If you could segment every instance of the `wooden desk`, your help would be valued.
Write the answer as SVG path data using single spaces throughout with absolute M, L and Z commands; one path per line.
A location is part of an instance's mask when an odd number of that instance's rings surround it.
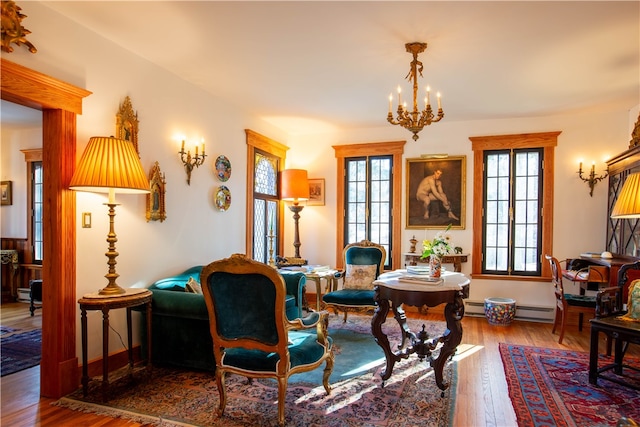
M 461 263 L 466 263 L 467 261 L 468 254 L 450 254 L 442 257 L 442 263 L 447 264 L 454 264 L 454 272 L 461 272 Z M 424 263 L 428 263 L 428 260 L 421 260 L 421 253 L 404 253 L 405 261 L 405 266 L 416 266 L 419 262 Z
M 102 400 L 106 403 L 109 383 L 108 377 L 109 341 L 109 311 L 113 309 L 127 308 L 127 322 L 129 369 L 133 368 L 132 328 L 131 321 L 131 313 L 132 307 L 145 305 L 147 325 L 147 368 L 151 370 L 151 358 L 152 292 L 146 289 L 127 289 L 127 293 L 122 295 L 110 296 L 86 295 L 78 301 L 81 311 L 82 343 L 82 378 L 83 396 L 87 396 L 89 378 L 88 373 L 87 346 L 88 342 L 87 331 L 87 310 L 100 310 L 103 314 L 103 362 Z
M 444 392 L 449 385 L 443 382 L 443 369 L 448 358 L 454 353 L 462 338 L 462 331 L 461 320 L 464 314 L 464 306 L 463 299 L 468 298 L 470 280 L 461 273 L 447 272 L 443 273 L 444 284 L 436 286 L 402 282 L 398 280 L 399 272 L 382 274 L 374 283 L 374 299 L 378 306 L 375 311 L 372 320 L 372 333 L 379 346 L 383 349 L 386 360 L 386 368 L 381 374 L 383 387 L 385 382 L 391 376 L 394 365 L 399 360 L 408 358 L 410 354 L 417 353 L 421 361 L 426 357 L 433 368 L 437 386 Z M 402 304 L 419 307 L 424 306 L 433 307 L 446 302 L 444 313 L 447 325 L 447 331 L 441 336 L 429 340 L 428 334 L 424 329 L 416 334 L 409 330 Z M 396 352 L 392 351 L 388 338 L 382 330 L 382 325 L 386 320 L 390 307 L 396 320 L 399 324 L 403 332 L 402 342 Z M 444 343 L 437 358 L 433 359 L 431 354 L 439 342 Z
M 610 268 L 609 275 L 609 283 L 611 287 L 617 286 L 618 277 L 618 270 L 622 265 L 632 263 L 638 261 L 640 258 L 625 255 L 613 254 L 614 256 L 611 258 L 593 257 L 587 257 L 581 256 L 580 259 L 590 262 L 594 264 L 606 266 Z
M 599 377 L 640 391 L 640 385 L 636 383 L 634 384 L 613 376 L 601 375 L 612 369 L 616 375 L 623 376 L 623 368 L 640 371 L 640 367 L 633 367 L 623 364 L 623 358 L 624 354 L 623 347 L 625 342 L 640 343 L 640 322 L 620 320 L 615 316 L 610 317 L 590 319 L 591 328 L 589 370 L 589 382 L 595 386 Z M 598 368 L 599 344 L 599 332 L 607 334 L 615 339 L 614 363 Z

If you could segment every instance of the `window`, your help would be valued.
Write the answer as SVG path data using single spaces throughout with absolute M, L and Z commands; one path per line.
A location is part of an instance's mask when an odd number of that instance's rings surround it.
M 401 184 L 401 160 L 405 141 L 399 142 L 334 146 L 338 160 L 338 211 L 343 215 L 338 215 L 337 238 L 338 246 L 336 251 L 338 267 L 342 262 L 342 249 L 348 244 L 366 239 L 384 246 L 387 252 L 387 258 L 385 262 L 385 269 L 391 269 L 400 264 L 399 240 L 401 235 L 400 228 Z
M 542 180 L 543 150 L 539 149 L 484 151 L 484 161 L 484 245 L 482 273 L 491 274 L 541 275 L 542 260 L 540 251 L 541 233 L 541 215 L 540 206 L 543 185 Z
M 282 242 L 279 236 L 282 210 L 279 201 L 278 172 L 282 170 L 288 147 L 257 133 L 247 129 L 246 133 L 247 143 L 247 158 L 248 180 L 247 184 L 246 251 L 254 260 L 267 263 L 278 254 L 282 253 Z
M 37 264 L 41 265 L 43 261 L 43 201 L 43 174 L 42 149 L 25 149 L 20 151 L 22 151 L 25 157 L 27 178 L 27 187 L 29 190 L 27 194 L 27 239 L 26 246 L 29 250 L 25 250 L 23 264 Z
M 31 225 L 33 232 L 32 237 L 33 264 L 42 264 L 43 256 L 43 178 L 42 161 L 32 162 L 32 182 L 31 191 L 32 195 L 31 214 Z
M 474 277 L 489 275 L 495 278 L 502 276 L 512 279 L 515 275 L 524 280 L 529 279 L 549 278 L 549 268 L 543 256 L 552 252 L 553 196 L 553 176 L 554 150 L 559 132 L 476 137 L 470 137 L 474 154 L 474 180 L 473 253 L 480 256 L 473 256 L 472 271 Z
M 254 161 L 253 165 L 254 173 L 254 191 L 253 198 L 254 202 L 253 223 L 253 259 L 259 261 L 266 263 L 274 256 L 273 252 L 278 243 L 277 211 L 278 203 L 278 158 L 270 155 L 257 149 L 254 154 Z

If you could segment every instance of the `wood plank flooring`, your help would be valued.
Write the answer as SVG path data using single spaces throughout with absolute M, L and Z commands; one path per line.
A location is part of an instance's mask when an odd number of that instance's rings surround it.
M 551 335 L 551 324 L 517 321 L 506 327 L 492 326 L 482 317 L 464 317 L 463 322 L 464 333 L 462 343 L 458 357 L 458 380 L 454 426 L 516 426 L 516 419 L 508 395 L 507 386 L 498 347 L 499 342 L 555 348 L 589 351 L 589 332 L 588 325 L 579 333 L 574 319 L 570 319 L 562 346 L 557 343 L 557 335 Z M 78 412 L 52 406 L 53 399 L 39 398 L 40 371 L 38 366 L 0 378 L 1 414 L 0 425 L 17 427 L 48 426 L 106 426 L 110 427 L 129 426 L 145 426 L 138 423 Z M 0 307 L 1 325 L 12 327 L 37 327 L 41 321 L 41 310 L 36 311 L 36 316 L 30 318 L 27 304 L 4 304 Z M 442 320 L 442 315 L 435 312 L 424 314 L 408 311 L 407 316 L 430 320 Z M 640 353 L 633 349 L 634 354 Z

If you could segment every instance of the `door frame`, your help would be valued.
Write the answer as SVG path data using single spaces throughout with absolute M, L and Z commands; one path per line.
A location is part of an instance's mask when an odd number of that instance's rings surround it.
M 42 356 L 40 366 L 40 396 L 59 398 L 77 389 L 79 382 L 78 359 L 76 353 L 76 319 L 77 313 L 76 290 L 76 244 L 75 193 L 68 188 L 76 164 L 76 114 L 82 114 L 82 101 L 90 92 L 25 67 L 0 58 L 1 99 L 40 110 L 43 115 L 43 171 L 44 175 L 43 196 L 43 256 L 44 260 L 42 272 L 43 284 L 42 337 Z

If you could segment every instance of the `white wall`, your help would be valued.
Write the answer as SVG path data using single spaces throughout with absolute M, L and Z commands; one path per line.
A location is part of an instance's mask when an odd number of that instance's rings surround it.
M 12 205 L 0 206 L 0 236 L 7 238 L 18 238 L 27 239 L 27 215 L 26 211 L 27 195 L 27 181 L 25 157 L 20 150 L 29 149 L 36 149 L 42 147 L 42 132 L 41 127 L 1 126 L 0 152 L 0 181 L 12 181 Z
M 446 152 L 452 155 L 467 155 L 467 179 L 473 175 L 470 136 L 561 130 L 556 157 L 554 252 L 559 259 L 587 250 L 601 250 L 605 241 L 606 184 L 599 184 L 590 199 L 587 186 L 576 178 L 577 159 L 582 156 L 586 162 L 612 156 L 626 149 L 630 136 L 629 111 L 600 112 L 596 114 L 470 122 L 440 122 L 423 131 L 418 142 L 413 142 L 408 131 L 384 124 L 385 105 L 381 105 L 381 124 L 380 128 L 311 135 L 289 135 L 245 112 L 207 94 L 52 11 L 43 3 L 28 3 L 30 39 L 39 50 L 35 55 L 18 48 L 7 59 L 94 92 L 83 103 L 83 113 L 77 120 L 78 155 L 92 136 L 115 134 L 115 114 L 126 95 L 130 96 L 140 121 L 139 141 L 142 164 L 147 171 L 157 160 L 167 179 L 167 219 L 163 222 L 145 222 L 145 198 L 141 196 L 118 196 L 116 223 L 119 283 L 124 287 L 147 286 L 157 279 L 244 250 L 245 226 L 246 147 L 244 129 L 249 128 L 290 146 L 286 167 L 308 168 L 310 178 L 326 178 L 326 206 L 307 206 L 300 215 L 301 255 L 314 263 L 335 264 L 336 182 L 336 163 L 332 145 L 407 139 L 405 158 L 417 157 L 421 154 Z M 77 193 L 77 295 L 94 292 L 105 285 L 108 220 L 104 195 Z M 474 280 L 470 298 L 480 300 L 487 296 L 514 296 L 531 304 L 552 306 L 550 285 L 543 283 L 517 283 Z M 179 134 L 187 135 L 189 146 L 204 137 L 209 157 L 206 164 L 193 172 L 191 186 L 187 186 L 185 173 L 178 158 L 179 142 L 174 137 Z M 231 179 L 226 183 L 232 194 L 231 208 L 225 212 L 218 212 L 212 203 L 212 195 L 219 183 L 213 173 L 213 162 L 220 153 L 226 155 L 232 163 Z M 467 181 L 467 229 L 452 232 L 455 242 L 467 251 L 471 248 L 472 183 Z M 101 336 L 100 314 L 94 311 L 89 316 L 90 337 Z M 285 246 L 291 248 L 293 236 L 291 215 L 285 210 Z M 113 313 L 112 325 L 123 337 L 126 332 L 124 313 Z M 403 252 L 408 250 L 410 237 L 424 238 L 417 230 L 403 230 Z M 100 339 L 90 339 L 89 359 L 100 356 Z M 81 229 L 81 212 L 92 212 L 93 228 Z M 113 352 L 120 348 L 120 342 L 115 335 L 110 340 Z M 77 352 L 80 356 L 80 330 L 78 326 Z M 463 272 L 470 273 L 470 264 L 464 264 Z M 3 143 L 3 178 L 5 164 Z

